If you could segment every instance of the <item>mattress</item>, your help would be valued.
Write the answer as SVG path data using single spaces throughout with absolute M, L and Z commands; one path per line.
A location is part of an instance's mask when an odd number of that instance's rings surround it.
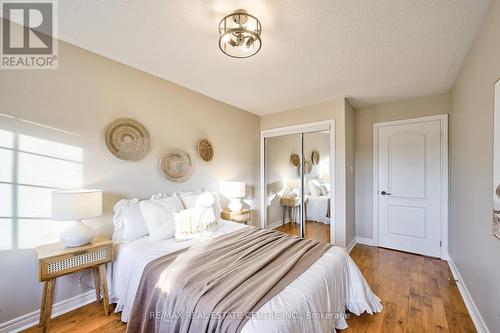
M 347 308 L 353 314 L 380 312 L 382 307 L 377 296 L 373 294 L 356 265 L 349 256 L 342 248 L 332 247 L 318 260 L 296 279 L 261 307 L 243 327 L 242 333 L 259 332 L 332 332 L 334 328 L 341 329 L 347 328 L 344 312 Z M 171 239 L 152 242 L 146 237 L 117 246 L 117 252 L 115 262 L 111 263 L 108 272 L 108 280 L 110 287 L 110 301 L 117 304 L 115 311 L 121 313 L 121 320 L 127 322 L 141 278 L 145 266 L 156 258 L 242 228 L 248 228 L 245 225 L 223 220 L 215 230 L 206 233 L 194 239 L 186 241 L 178 241 Z

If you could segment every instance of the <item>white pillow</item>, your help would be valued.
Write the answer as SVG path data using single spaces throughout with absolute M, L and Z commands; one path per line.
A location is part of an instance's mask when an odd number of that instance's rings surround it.
M 326 196 L 330 193 L 329 192 L 327 188 L 324 184 L 321 184 L 321 194 L 322 196 Z
M 191 192 L 183 192 L 179 193 L 179 197 L 180 197 L 186 209 L 194 208 L 199 207 L 212 207 L 213 211 L 218 222 L 220 219 L 221 210 L 219 196 L 217 193 L 209 192 L 205 190 L 198 190 Z
M 148 229 L 139 209 L 139 199 L 121 199 L 114 207 L 114 215 L 113 219 L 114 229 L 112 240 L 117 244 L 134 240 L 144 237 L 149 233 Z
M 175 236 L 175 225 L 174 214 L 183 209 L 181 200 L 175 195 L 169 197 L 157 200 L 140 201 L 139 208 L 148 228 L 150 236 L 150 240 L 155 241 L 171 238 Z
M 312 196 L 322 196 L 321 185 L 318 180 L 314 179 L 309 181 L 309 191 Z
M 293 189 L 289 192 L 287 196 L 294 198 L 295 197 L 299 197 L 299 194 L 300 192 L 298 188 L 295 188 Z
M 196 207 L 194 208 L 186 209 L 175 213 L 175 236 L 176 240 L 185 240 L 194 238 L 197 234 L 205 232 L 210 226 L 216 225 L 218 221 L 214 213 L 214 210 L 210 207 Z
M 160 193 L 152 194 L 151 199 L 152 200 L 157 200 L 165 198 L 171 196 L 166 193 L 158 192 Z
M 197 206 L 196 204 L 198 200 L 199 196 L 206 192 L 206 190 L 195 190 L 197 191 L 189 192 L 182 192 L 178 193 L 178 195 L 182 201 L 183 204 L 185 209 L 193 208 Z

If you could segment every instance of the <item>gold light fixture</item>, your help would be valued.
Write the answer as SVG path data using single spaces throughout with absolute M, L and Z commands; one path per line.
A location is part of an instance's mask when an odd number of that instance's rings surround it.
M 255 55 L 261 48 L 262 44 L 261 37 L 262 27 L 260 22 L 255 16 L 248 14 L 244 9 L 239 9 L 224 17 L 219 24 L 219 47 L 223 53 L 231 57 L 238 58 L 246 58 Z

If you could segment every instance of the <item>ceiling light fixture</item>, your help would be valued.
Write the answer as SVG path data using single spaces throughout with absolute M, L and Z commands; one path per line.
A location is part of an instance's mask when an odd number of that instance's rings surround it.
M 261 37 L 262 27 L 260 22 L 255 16 L 248 14 L 244 9 L 239 9 L 224 17 L 219 24 L 219 47 L 223 53 L 231 57 L 238 58 L 246 58 L 255 55 L 261 48 L 262 44 Z

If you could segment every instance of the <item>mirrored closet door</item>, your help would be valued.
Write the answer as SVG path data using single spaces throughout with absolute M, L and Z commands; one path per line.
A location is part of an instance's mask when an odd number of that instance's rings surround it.
M 309 239 L 314 239 L 319 241 L 330 242 L 331 233 L 330 228 L 332 223 L 331 182 L 330 144 L 331 140 L 331 132 L 330 125 L 323 125 L 318 127 L 299 129 L 294 132 L 287 131 L 267 133 L 263 138 L 264 142 L 264 161 L 263 165 L 265 214 L 263 226 L 283 232 Z

